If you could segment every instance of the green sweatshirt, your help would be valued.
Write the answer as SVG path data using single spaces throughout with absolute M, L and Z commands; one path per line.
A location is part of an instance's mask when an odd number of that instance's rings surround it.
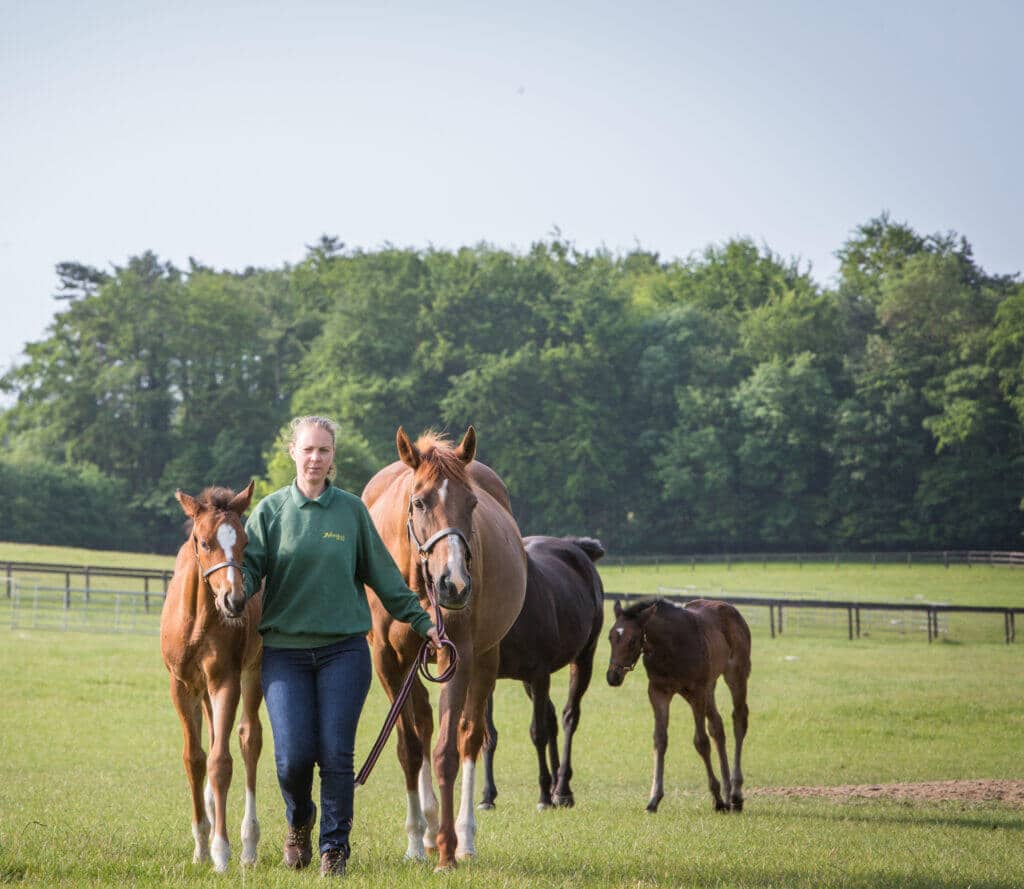
M 244 557 L 244 579 L 246 598 L 255 595 L 265 577 L 260 628 L 265 645 L 283 648 L 313 648 L 330 644 L 346 636 L 367 633 L 371 626 L 371 618 L 363 583 L 372 587 L 390 614 L 424 636 L 433 623 L 407 585 L 376 530 L 365 505 L 357 496 L 330 485 L 318 499 L 308 500 L 294 483 L 262 499 L 245 523 L 248 540 Z

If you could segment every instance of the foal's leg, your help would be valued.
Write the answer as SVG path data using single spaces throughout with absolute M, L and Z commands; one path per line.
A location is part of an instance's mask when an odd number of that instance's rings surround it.
M 259 716 L 259 710 L 262 699 L 262 687 L 259 673 L 255 671 L 242 673 L 241 688 L 243 712 L 239 727 L 239 742 L 245 768 L 245 781 L 246 785 L 245 808 L 241 828 L 242 853 L 241 860 L 242 865 L 254 864 L 257 856 L 257 847 L 260 837 L 260 826 L 257 818 L 255 800 L 257 765 L 262 748 L 262 728 Z
M 484 783 L 481 801 L 478 805 L 478 809 L 487 810 L 493 809 L 498 792 L 495 784 L 493 766 L 498 737 L 498 733 L 493 718 L 493 693 L 488 699 L 486 710 L 486 716 L 487 732 L 483 747 L 484 775 Z
M 531 739 L 535 747 L 538 763 L 538 779 L 540 794 L 537 806 L 539 811 L 553 806 L 551 795 L 552 781 L 552 772 L 549 768 L 547 758 L 549 745 L 552 741 L 553 706 L 550 699 L 550 674 L 543 674 L 526 686 L 533 705 L 530 732 Z M 557 752 L 555 770 L 557 773 Z
M 646 808 L 648 812 L 655 813 L 663 797 L 664 759 L 668 741 L 669 710 L 672 694 L 648 684 L 648 695 L 654 714 L 654 759 L 653 774 L 650 798 Z
M 749 663 L 745 668 L 741 665 L 734 669 L 727 670 L 724 677 L 732 695 L 733 705 L 732 715 L 735 743 L 734 764 L 731 777 L 730 800 L 733 811 L 742 812 L 744 800 L 742 792 L 744 778 L 741 767 L 741 757 L 743 745 L 748 726 L 747 685 L 749 674 Z
M 715 702 L 713 686 L 707 701 L 707 724 L 718 753 L 722 778 L 721 782 L 725 792 L 725 809 L 729 808 L 728 799 L 731 785 L 729 763 L 727 754 L 724 724 Z
M 182 724 L 184 746 L 183 751 L 183 761 L 192 799 L 192 832 L 195 843 L 193 861 L 198 864 L 208 861 L 210 857 L 209 846 L 210 823 L 206 813 L 203 794 L 203 784 L 206 772 L 206 757 L 202 747 L 201 729 L 202 715 L 200 697 L 189 694 L 185 685 L 171 675 L 170 680 L 171 698 Z
M 240 684 L 237 680 L 228 682 L 211 692 L 211 701 L 213 716 L 213 740 L 207 762 L 207 768 L 214 799 L 214 822 L 211 845 L 211 854 L 215 871 L 227 871 L 231 852 L 227 836 L 226 815 L 226 802 L 233 771 L 233 763 L 230 751 L 230 738 L 240 695 Z
M 715 810 L 720 811 L 727 811 L 728 807 L 721 795 L 721 786 L 713 770 L 710 757 L 711 743 L 706 730 L 705 723 L 708 717 L 706 693 L 698 693 L 697 697 L 687 698 L 693 713 L 695 725 L 694 745 L 706 768 L 708 779 L 709 788 L 715 801 Z
M 570 788 L 570 781 L 572 776 L 571 753 L 574 734 L 579 724 L 581 699 L 589 686 L 592 674 L 594 651 L 595 646 L 588 651 L 584 651 L 570 666 L 570 674 L 568 698 L 562 715 L 563 735 L 563 751 L 554 794 L 554 801 L 558 806 L 570 807 L 574 806 L 574 798 Z

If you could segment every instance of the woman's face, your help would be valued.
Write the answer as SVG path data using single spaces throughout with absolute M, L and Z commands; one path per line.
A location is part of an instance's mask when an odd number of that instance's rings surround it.
M 319 489 L 324 487 L 326 477 L 333 463 L 335 451 L 332 435 L 326 430 L 316 425 L 303 425 L 298 428 L 295 441 L 289 446 L 289 453 L 295 464 L 297 478 L 306 488 Z

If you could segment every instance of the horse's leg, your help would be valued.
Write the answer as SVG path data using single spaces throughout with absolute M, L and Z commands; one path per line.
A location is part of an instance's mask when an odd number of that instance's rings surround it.
M 476 855 L 475 842 L 476 826 L 474 802 L 474 788 L 476 761 L 484 739 L 486 702 L 493 692 L 499 663 L 499 649 L 497 645 L 482 654 L 476 656 L 463 706 L 458 735 L 458 753 L 461 761 L 462 779 L 459 814 L 456 823 L 457 846 L 456 856 L 459 860 Z
M 477 808 L 485 810 L 493 809 L 498 792 L 495 785 L 493 766 L 498 737 L 498 733 L 493 718 L 493 693 L 488 699 L 486 710 L 487 733 L 483 747 L 484 773 L 484 780 L 483 795 Z
M 648 812 L 655 813 L 663 797 L 664 759 L 668 741 L 669 710 L 672 694 L 650 684 L 648 684 L 648 695 L 654 714 L 654 732 L 653 736 L 654 750 L 654 758 L 652 784 L 649 801 L 646 808 Z
M 735 745 L 734 763 L 730 791 L 730 801 L 733 812 L 742 812 L 744 799 L 742 792 L 744 779 L 741 767 L 741 757 L 743 744 L 748 727 L 747 684 L 749 673 L 749 663 L 745 669 L 741 667 L 727 670 L 724 677 L 732 695 L 733 705 L 732 715 Z
M 715 810 L 720 811 L 728 811 L 728 806 L 724 801 L 721 795 L 721 786 L 718 779 L 714 773 L 710 757 L 711 742 L 708 736 L 705 723 L 708 717 L 707 706 L 707 692 L 698 692 L 695 696 L 687 698 L 693 713 L 695 724 L 694 746 L 705 765 L 708 778 L 709 789 L 715 801 Z
M 203 793 L 207 823 L 208 823 L 209 842 L 213 841 L 212 826 L 215 820 L 215 808 L 213 791 L 207 774 L 204 786 Z M 212 751 L 214 739 L 214 721 L 211 701 L 208 688 L 205 688 L 201 697 L 203 711 L 208 734 L 208 749 Z
M 714 687 L 712 687 L 707 704 L 707 724 L 719 756 L 721 775 L 721 784 L 724 791 L 725 809 L 728 810 L 731 783 L 729 763 L 727 754 L 725 733 L 723 721 L 715 703 L 714 692 Z
M 438 861 L 437 870 L 446 870 L 455 866 L 457 843 L 454 807 L 454 786 L 459 767 L 459 728 L 464 716 L 463 710 L 467 695 L 470 674 L 474 671 L 472 652 L 460 650 L 460 662 L 452 678 L 443 686 L 439 696 L 438 736 L 432 755 L 434 771 L 438 782 L 438 793 L 440 809 L 437 836 Z M 468 773 L 472 781 L 472 767 Z
M 210 823 L 207 817 L 204 803 L 203 784 L 206 772 L 206 758 L 203 750 L 201 733 L 202 715 L 200 698 L 190 694 L 185 685 L 171 675 L 170 680 L 170 690 L 172 701 L 181 721 L 183 733 L 183 762 L 192 800 L 192 832 L 195 844 L 193 860 L 196 864 L 208 861 L 210 857 L 209 846 Z
M 426 688 L 418 682 L 413 687 L 406 708 L 407 712 L 411 708 L 411 723 L 403 727 L 411 734 L 405 736 L 407 769 L 407 788 L 411 776 L 414 782 L 415 792 L 410 795 L 407 816 L 407 831 L 409 842 L 406 858 L 422 860 L 436 851 L 438 824 L 438 801 L 433 788 L 429 751 L 433 730 L 433 711 Z
M 241 679 L 242 715 L 239 727 L 239 742 L 245 768 L 246 798 L 241 828 L 242 854 L 241 861 L 242 865 L 254 864 L 257 856 L 257 847 L 260 837 L 260 826 L 257 818 L 255 800 L 257 765 L 262 749 L 262 727 L 259 717 L 259 710 L 262 699 L 262 687 L 260 675 L 257 671 L 243 672 Z
M 552 781 L 552 772 L 549 768 L 547 759 L 549 746 L 552 739 L 553 706 L 550 699 L 550 675 L 546 673 L 532 680 L 529 686 L 529 695 L 533 704 L 530 734 L 537 753 L 540 795 L 537 806 L 539 811 L 553 806 L 551 795 Z M 557 774 L 557 751 L 555 770 Z
M 407 840 L 405 860 L 426 860 L 425 837 L 428 825 L 421 799 L 423 766 L 427 762 L 418 724 L 424 700 L 429 713 L 429 698 L 420 681 L 416 680 L 412 685 L 409 697 L 396 722 L 397 754 L 405 779 L 407 798 L 407 810 L 405 825 Z M 393 703 L 411 662 L 402 664 L 399 660 L 398 652 L 389 644 L 375 644 L 372 649 L 373 664 L 378 677 L 389 699 Z M 388 638 L 384 632 L 381 638 Z
M 226 815 L 226 802 L 233 771 L 233 763 L 230 751 L 230 738 L 240 695 L 240 683 L 236 680 L 227 682 L 210 694 L 213 717 L 213 740 L 207 762 L 207 769 L 214 799 L 214 821 L 211 845 L 211 854 L 215 870 L 219 872 L 227 871 L 231 852 L 227 836 Z
M 570 666 L 569 690 L 566 704 L 562 715 L 563 737 L 563 751 L 554 794 L 554 801 L 558 806 L 570 807 L 574 806 L 574 799 L 570 786 L 572 775 L 571 755 L 573 738 L 579 724 L 581 699 L 589 687 L 592 674 L 595 645 L 580 655 Z

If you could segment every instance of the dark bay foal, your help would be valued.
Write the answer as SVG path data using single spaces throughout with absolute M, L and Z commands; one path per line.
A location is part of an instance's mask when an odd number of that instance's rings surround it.
M 603 545 L 594 538 L 530 536 L 523 539 L 527 560 L 527 581 L 524 605 L 515 623 L 501 642 L 498 678 L 520 679 L 534 706 L 530 732 L 537 753 L 540 791 L 538 808 L 575 805 L 570 785 L 572 740 L 580 720 L 580 702 L 592 677 L 593 660 L 603 624 L 603 585 L 594 563 L 604 555 Z M 484 747 L 485 778 L 480 808 L 493 809 L 497 791 L 492 767 L 498 734 L 493 722 L 493 694 L 487 707 L 488 737 Z M 557 747 L 558 723 L 550 695 L 551 673 L 570 665 L 569 693 L 562 715 L 564 741 L 561 759 Z
M 654 771 L 648 812 L 656 812 L 663 795 L 664 757 L 667 746 L 669 709 L 672 697 L 679 693 L 690 705 L 695 721 L 694 745 L 705 765 L 716 811 L 738 811 L 743 809 L 741 753 L 748 722 L 747 685 L 751 667 L 751 637 L 748 625 L 734 606 L 720 601 L 699 599 L 682 606 L 662 599 L 641 601 L 623 609 L 617 601 L 614 606 L 615 622 L 610 632 L 611 655 L 607 678 L 610 685 L 619 686 L 642 654 L 648 677 L 648 694 L 655 715 L 654 744 Z M 732 695 L 735 744 L 734 766 L 730 772 L 723 722 L 715 703 L 715 687 L 719 676 L 723 677 Z M 724 787 L 719 783 L 712 767 L 708 729 L 717 746 Z

